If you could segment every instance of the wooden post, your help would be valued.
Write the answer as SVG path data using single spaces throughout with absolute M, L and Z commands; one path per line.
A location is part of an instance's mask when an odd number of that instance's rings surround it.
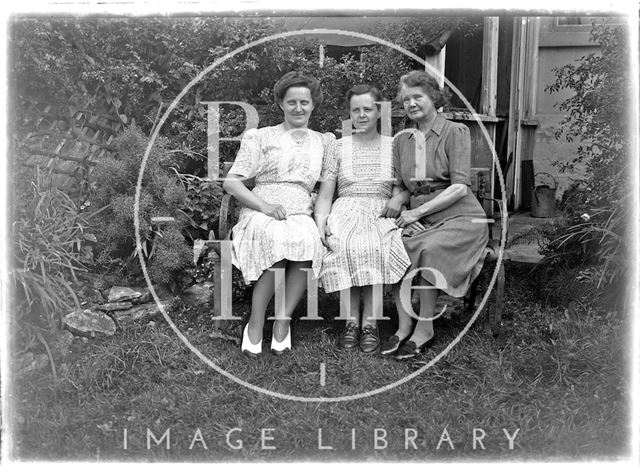
M 506 181 L 506 189 L 507 201 L 511 208 L 516 207 L 515 200 L 516 179 L 519 175 L 519 167 L 520 161 L 518 155 L 519 151 L 517 146 L 519 138 L 520 123 L 521 115 L 520 116 L 522 98 L 521 97 L 523 84 L 522 80 L 524 75 L 523 70 L 524 65 L 523 50 L 524 35 L 526 19 L 522 17 L 515 17 L 513 29 L 510 89 L 508 131 L 507 157 L 512 157 L 512 161 L 508 171 L 505 175 Z
M 532 119 L 536 110 L 537 88 L 537 79 L 538 69 L 537 65 L 538 51 L 539 17 L 522 18 L 520 28 L 519 54 L 518 73 L 517 104 L 518 108 L 514 119 L 515 139 L 513 166 L 513 183 L 514 209 L 520 208 L 522 199 L 521 190 L 521 164 L 524 153 L 530 152 L 525 144 L 532 144 L 535 138 L 525 138 L 525 131 L 529 132 L 533 129 L 523 129 L 523 121 Z
M 438 83 L 441 88 L 444 84 L 444 77 L 446 54 L 446 45 L 442 47 L 442 48 L 438 54 L 434 55 L 425 55 L 425 62 L 435 68 L 439 73 L 437 77 Z M 429 72 L 429 68 L 425 65 L 425 71 Z
M 482 83 L 479 110 L 481 114 L 493 117 L 496 117 L 497 96 L 498 45 L 499 31 L 499 17 L 485 17 L 483 28 L 483 42 Z M 496 123 L 492 123 L 485 125 L 491 139 L 495 144 Z M 492 189 L 495 185 L 494 169 L 491 169 L 489 175 L 489 182 Z M 486 210 L 489 216 L 493 215 L 493 203 Z M 493 164 L 497 164 L 498 160 L 493 160 Z M 494 196 L 492 191 L 489 196 Z
M 482 84 L 479 109 L 481 114 L 492 116 L 496 116 L 497 96 L 497 77 L 498 55 L 499 17 L 484 17 L 483 45 Z
M 524 111 L 523 112 L 523 119 L 528 120 L 535 119 L 537 107 L 538 62 L 538 54 L 539 32 L 540 22 L 538 17 L 528 18 L 527 36 L 526 39 L 526 52 L 525 75 L 524 79 L 525 83 L 525 88 L 523 98 Z

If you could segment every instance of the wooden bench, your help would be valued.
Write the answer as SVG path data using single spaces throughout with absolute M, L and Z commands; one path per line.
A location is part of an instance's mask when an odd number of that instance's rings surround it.
M 210 231 L 208 240 L 198 240 L 194 246 L 194 263 L 206 251 L 214 266 L 214 317 L 222 314 L 223 306 L 231 306 L 230 294 L 226 295 L 222 293 L 222 285 L 224 278 L 220 272 L 222 256 L 220 248 L 221 240 L 229 240 L 232 227 L 236 219 L 238 207 L 237 201 L 232 195 L 225 193 L 221 201 L 218 232 Z M 473 168 L 471 174 L 472 190 L 487 213 L 487 218 L 490 234 L 490 240 L 486 250 L 487 255 L 481 275 L 473 282 L 467 295 L 464 300 L 467 312 L 473 312 L 475 305 L 478 287 L 481 277 L 489 273 L 493 273 L 498 256 L 499 240 L 492 237 L 492 204 L 496 203 L 500 209 L 502 205 L 496 200 L 492 198 L 490 168 Z M 495 336 L 499 334 L 504 303 L 504 291 L 505 283 L 504 264 L 500 264 L 494 289 L 494 301 L 485 311 L 485 324 L 491 329 L 491 333 Z M 222 177 L 226 177 L 233 163 L 225 162 L 223 166 Z M 248 179 L 243 182 L 250 190 L 255 184 L 253 179 Z M 215 326 L 219 329 L 223 320 L 217 320 Z
M 213 313 L 214 319 L 222 315 L 224 308 L 227 308 L 229 313 L 231 308 L 231 293 L 223 293 L 223 284 L 226 278 L 229 282 L 231 277 L 223 277 L 221 272 L 224 270 L 222 266 L 223 254 L 221 250 L 221 242 L 230 239 L 231 231 L 236 219 L 238 209 L 237 200 L 230 194 L 224 193 L 221 202 L 218 225 L 218 230 L 217 234 L 213 231 L 209 231 L 208 240 L 196 240 L 194 243 L 194 263 L 197 263 L 200 258 L 205 252 L 213 264 L 214 271 L 213 294 Z M 221 175 L 222 179 L 226 178 L 234 162 L 224 162 Z M 242 181 L 251 190 L 255 185 L 255 180 L 252 178 Z M 217 318 L 214 322 L 214 327 L 219 330 L 223 325 L 224 320 Z
M 484 276 L 491 276 L 495 273 L 495 267 L 499 256 L 500 238 L 493 238 L 493 211 L 492 207 L 497 206 L 502 217 L 502 202 L 492 197 L 491 168 L 471 168 L 471 189 L 485 211 L 489 229 L 489 240 L 486 250 L 486 254 L 482 272 L 472 283 L 464 300 L 466 311 L 472 313 L 475 307 L 479 284 Z M 499 265 L 493 290 L 494 298 L 492 305 L 487 300 L 486 304 L 484 323 L 490 330 L 493 336 L 497 337 L 500 331 L 504 304 L 505 276 L 504 261 L 507 255 L 503 255 L 503 259 Z M 508 228 L 508 222 L 502 222 L 503 228 Z

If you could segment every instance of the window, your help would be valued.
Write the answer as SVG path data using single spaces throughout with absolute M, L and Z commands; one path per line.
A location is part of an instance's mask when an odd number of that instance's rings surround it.
M 561 26 L 579 25 L 590 24 L 589 17 L 571 16 L 564 17 L 558 17 L 556 25 Z
M 621 24 L 625 20 L 621 17 L 609 16 L 608 17 L 602 16 L 563 16 L 561 17 L 555 17 L 553 28 L 556 31 L 590 31 L 592 27 L 593 22 L 600 23 L 606 20 L 608 22 L 612 24 Z

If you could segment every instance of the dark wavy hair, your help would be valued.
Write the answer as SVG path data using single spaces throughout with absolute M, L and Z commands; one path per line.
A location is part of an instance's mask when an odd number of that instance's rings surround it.
M 425 71 L 415 70 L 401 76 L 398 86 L 397 102 L 401 103 L 400 94 L 403 85 L 407 87 L 420 87 L 427 95 L 433 103 L 436 109 L 448 104 L 451 94 L 448 88 L 440 87 L 435 77 Z
M 378 102 L 382 101 L 382 97 L 381 93 L 377 87 L 373 85 L 369 84 L 358 84 L 349 89 L 346 94 L 346 107 L 348 111 L 350 108 L 350 102 L 352 97 L 354 96 L 366 94 L 371 94 L 374 99 L 374 101 Z
M 305 87 L 309 89 L 314 106 L 319 106 L 323 100 L 323 93 L 319 81 L 298 71 L 291 71 L 282 76 L 274 85 L 274 99 L 276 104 L 281 104 L 288 89 L 292 87 Z

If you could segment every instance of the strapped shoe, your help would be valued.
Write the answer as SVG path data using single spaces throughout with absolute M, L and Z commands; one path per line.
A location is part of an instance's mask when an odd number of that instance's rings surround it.
M 363 353 L 371 353 L 376 352 L 380 344 L 380 340 L 378 330 L 378 328 L 368 324 L 362 328 L 359 345 L 360 349 Z
M 383 356 L 393 356 L 408 337 L 403 338 L 402 340 L 395 334 L 393 334 L 385 341 L 381 344 L 380 349 L 380 354 Z
M 275 334 L 275 321 L 274 324 L 274 330 L 271 342 L 271 352 L 275 355 L 280 356 L 286 351 L 291 351 L 291 329 L 290 324 L 287 330 L 287 334 L 284 339 L 280 342 L 276 341 Z
M 242 353 L 254 359 L 259 357 L 262 351 L 262 339 L 256 344 L 251 343 L 248 334 L 248 325 L 247 323 L 244 329 L 242 342 L 241 347 Z
M 435 340 L 435 336 L 432 336 L 431 338 L 419 346 L 411 340 L 409 340 L 402 344 L 394 356 L 395 360 L 404 360 L 411 359 L 419 355 L 423 351 L 428 348 L 432 346 Z
M 354 349 L 358 346 L 360 334 L 360 328 L 355 322 L 351 321 L 346 324 L 346 325 L 339 338 L 337 343 L 339 348 L 346 349 Z

